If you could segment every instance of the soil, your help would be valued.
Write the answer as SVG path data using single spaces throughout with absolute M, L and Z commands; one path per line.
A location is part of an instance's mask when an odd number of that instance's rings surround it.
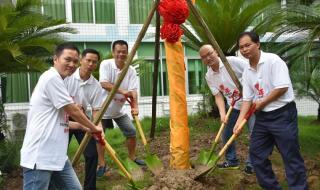
M 153 183 L 150 187 L 143 188 L 149 190 L 174 190 L 179 189 L 192 190 L 208 190 L 233 189 L 235 190 L 250 189 L 250 187 L 256 187 L 257 182 L 254 175 L 248 176 L 243 174 L 241 170 L 237 171 L 216 171 L 208 177 L 204 177 L 199 180 L 194 180 L 194 177 L 201 169 L 199 165 L 193 164 L 193 168 L 188 170 L 173 170 L 169 169 L 170 154 L 169 153 L 169 132 L 165 131 L 153 141 L 150 141 L 151 152 L 155 153 L 161 160 L 164 166 L 164 170 L 161 171 L 159 175 L 153 177 Z M 192 164 L 196 160 L 198 155 L 202 149 L 209 149 L 212 137 L 212 135 L 207 133 L 198 133 L 199 136 L 193 137 L 190 141 L 190 159 Z M 308 181 L 310 189 L 317 189 L 320 185 L 320 155 L 315 159 L 304 158 L 308 173 Z M 13 171 L 5 177 L 6 179 L 3 189 L 6 190 L 17 190 L 22 189 L 22 183 L 21 168 Z M 278 153 L 275 150 L 271 160 L 276 160 L 280 163 L 274 163 L 273 167 L 279 181 L 285 181 L 285 176 L 282 162 Z M 247 147 L 244 138 L 237 145 L 237 154 L 243 169 L 243 166 L 247 157 Z M 110 175 L 107 181 L 118 180 L 123 177 L 119 175 Z M 82 175 L 83 167 L 83 163 L 80 163 L 75 169 L 78 174 Z M 123 189 L 120 185 L 112 187 L 114 189 Z M 138 146 L 138 150 L 143 148 Z

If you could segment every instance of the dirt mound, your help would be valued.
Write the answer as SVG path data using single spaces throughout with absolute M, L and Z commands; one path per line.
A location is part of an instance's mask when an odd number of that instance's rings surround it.
M 200 182 L 196 181 L 192 178 L 193 174 L 193 170 L 166 170 L 162 172 L 161 172 L 159 176 L 156 176 L 154 180 L 154 184 L 150 187 L 149 186 L 148 190 L 174 190 L 178 189 L 193 190 L 204 190 L 208 189 Z

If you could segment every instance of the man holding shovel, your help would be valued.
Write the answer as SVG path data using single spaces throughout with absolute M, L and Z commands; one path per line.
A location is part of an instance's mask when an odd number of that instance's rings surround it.
M 260 50 L 259 36 L 253 32 L 245 32 L 239 35 L 238 44 L 241 53 L 245 58 L 249 59 L 250 66 L 243 72 L 243 102 L 240 115 L 234 129 L 235 134 L 240 134 L 239 124 L 253 102 L 256 106 L 256 119 L 250 141 L 250 157 L 260 186 L 264 189 L 272 189 L 277 190 L 282 188 L 275 177 L 269 157 L 272 153 L 274 146 L 277 147 L 282 157 L 285 167 L 287 181 L 290 189 L 295 190 L 303 190 L 308 189 L 306 178 L 306 171 L 303 159 L 300 153 L 300 147 L 298 141 L 297 112 L 296 106 L 294 100 L 294 95 L 287 65 L 279 56 L 271 53 L 266 53 Z
M 81 129 L 83 125 L 89 132 L 102 132 L 101 127 L 94 125 L 82 112 L 73 101 L 68 92 L 63 80 L 74 72 L 79 60 L 79 50 L 72 44 L 66 43 L 57 46 L 53 60 L 54 66 L 42 74 L 32 94 L 30 101 L 30 109 L 28 113 L 27 127 L 21 151 L 21 159 L 20 163 L 23 168 L 23 189 L 27 190 L 32 189 L 48 189 L 51 178 L 57 189 L 74 189 L 78 190 L 82 189 L 81 185 L 72 167 L 67 155 L 67 151 L 69 136 L 69 128 L 76 127 Z M 74 122 L 68 122 L 68 114 L 81 125 Z
M 112 122 L 111 119 L 115 121 L 121 130 L 124 135 L 127 139 L 127 146 L 128 150 L 129 158 L 139 165 L 145 165 L 144 161 L 136 158 L 135 154 L 136 144 L 136 131 L 134 126 L 128 115 L 124 113 L 124 109 L 123 106 L 129 97 L 132 101 L 132 105 L 131 111 L 132 115 L 138 115 L 139 112 L 138 107 L 138 96 L 137 92 L 138 86 L 138 79 L 137 74 L 134 68 L 130 66 L 127 73 L 120 86 L 115 96 L 110 104 L 108 109 L 105 113 L 102 120 L 102 124 L 104 128 L 112 128 L 111 126 Z M 112 89 L 125 64 L 128 54 L 128 45 L 126 41 L 121 40 L 113 41 L 112 48 L 113 59 L 105 60 L 101 62 L 99 73 L 100 74 L 99 79 L 101 85 L 104 90 L 103 95 L 104 99 Z M 104 158 L 100 156 L 103 155 L 104 149 L 99 150 L 99 166 L 98 172 L 103 174 L 106 168 L 105 167 Z M 101 172 L 99 172 L 99 168 Z
M 102 89 L 99 82 L 95 79 L 92 73 L 97 67 L 100 57 L 99 52 L 93 49 L 86 49 L 81 53 L 80 66 L 73 74 L 65 79 L 65 83 L 68 91 L 70 95 L 73 99 L 76 104 L 86 113 L 88 112 L 90 107 L 92 111 L 92 116 L 95 116 L 98 112 L 102 104 Z M 96 190 L 96 173 L 98 161 L 98 156 L 96 146 L 100 146 L 100 144 L 97 144 L 94 138 L 91 138 L 89 142 L 84 151 L 85 163 L 85 169 L 84 190 Z M 85 135 L 85 131 L 81 130 L 70 130 L 69 136 L 71 141 L 72 136 L 75 136 L 79 144 L 80 144 Z
M 240 111 L 241 98 L 239 91 L 233 81 L 223 64 L 218 55 L 211 45 L 207 44 L 200 47 L 199 53 L 203 63 L 208 66 L 208 70 L 206 74 L 206 80 L 209 87 L 213 95 L 214 95 L 216 104 L 219 110 L 220 118 L 221 122 L 226 124 L 222 137 L 224 145 L 232 135 L 234 125 L 239 115 Z M 218 164 L 218 168 L 225 169 L 239 169 L 239 162 L 236 155 L 236 150 L 235 143 L 232 143 L 230 147 L 227 150 L 225 156 L 226 161 L 220 164 Z M 242 59 L 234 56 L 228 56 L 227 59 L 235 73 L 238 78 L 241 79 L 244 69 L 248 67 L 248 63 Z M 252 174 L 253 171 L 249 157 L 246 162 L 245 173 Z M 226 105 L 224 100 L 224 96 L 227 100 L 227 107 L 234 105 L 229 117 L 230 118 L 226 118 Z M 252 118 L 250 123 L 249 121 L 249 128 L 251 132 L 252 126 Z

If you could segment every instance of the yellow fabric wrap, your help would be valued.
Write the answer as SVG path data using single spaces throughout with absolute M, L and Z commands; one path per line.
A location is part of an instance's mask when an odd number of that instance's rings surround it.
M 184 53 L 182 44 L 180 39 L 179 41 L 173 44 L 171 43 L 165 42 L 166 57 L 169 85 L 170 111 L 170 168 L 175 169 L 190 169 L 189 154 L 189 131 L 188 124 L 187 105 L 186 100 L 185 77 L 185 72 Z

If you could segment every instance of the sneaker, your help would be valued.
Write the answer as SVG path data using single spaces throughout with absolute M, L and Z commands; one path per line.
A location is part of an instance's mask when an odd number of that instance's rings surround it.
M 252 167 L 250 166 L 246 166 L 244 170 L 244 173 L 247 175 L 252 175 L 254 172 Z
M 99 166 L 96 173 L 97 177 L 101 177 L 104 176 L 104 174 L 110 169 L 105 166 Z
M 239 169 L 239 166 L 237 165 L 230 165 L 229 163 L 225 162 L 222 163 L 217 165 L 218 168 L 221 169 L 227 169 L 234 170 Z
M 136 158 L 134 161 L 135 163 L 141 166 L 146 166 L 146 162 L 145 164 L 144 160 L 138 159 Z

